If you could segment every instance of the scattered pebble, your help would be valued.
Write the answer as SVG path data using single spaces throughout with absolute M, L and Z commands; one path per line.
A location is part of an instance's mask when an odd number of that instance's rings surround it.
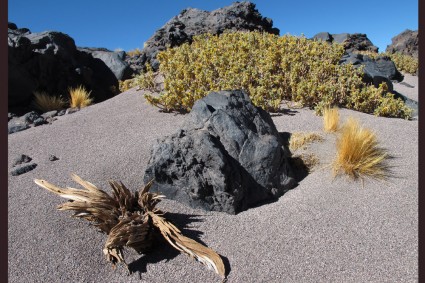
M 36 163 L 32 163 L 34 164 L 25 165 L 21 167 L 19 167 L 11 171 L 11 175 L 13 176 L 17 176 L 28 172 L 32 170 L 37 167 L 37 165 Z
M 19 157 L 15 158 L 15 160 L 13 164 L 13 168 L 14 167 L 23 163 L 27 163 L 31 161 L 32 159 L 32 158 L 24 154 L 21 154 Z
M 49 160 L 51 161 L 55 161 L 60 159 L 58 158 L 54 155 L 50 154 L 49 156 Z

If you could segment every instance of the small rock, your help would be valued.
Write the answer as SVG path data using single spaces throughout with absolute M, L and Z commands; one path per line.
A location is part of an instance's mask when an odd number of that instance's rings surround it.
M 26 124 L 23 124 L 18 121 L 13 121 L 18 119 L 13 119 L 9 122 L 8 123 L 8 134 L 10 134 L 31 128 Z
M 65 115 L 66 111 L 65 109 L 61 110 L 57 113 L 57 116 L 61 116 Z
M 55 161 L 60 159 L 58 158 L 54 155 L 50 154 L 49 157 L 49 161 Z
M 35 127 L 46 123 L 45 119 L 41 117 L 33 121 L 33 124 Z
M 8 113 L 8 121 L 9 121 L 13 118 L 17 117 L 17 115 L 13 113 Z
M 33 164 L 25 165 L 16 169 L 12 170 L 11 173 L 12 176 L 17 176 L 28 172 L 36 168 L 38 164 L 34 163 Z
M 20 156 L 16 158 L 13 164 L 13 168 L 14 167 L 23 163 L 27 163 L 31 161 L 32 159 L 32 158 L 24 154 L 21 154 Z
M 26 122 L 30 124 L 31 124 L 36 120 L 39 118 L 40 118 L 40 116 L 37 112 L 33 111 L 30 112 L 25 114 L 23 117 L 25 121 Z
M 71 114 L 79 111 L 80 109 L 77 107 L 73 108 L 68 108 L 65 113 L 66 114 Z
M 50 111 L 42 114 L 41 117 L 45 119 L 53 117 L 57 115 L 58 113 L 58 111 L 56 110 L 52 110 L 54 111 Z

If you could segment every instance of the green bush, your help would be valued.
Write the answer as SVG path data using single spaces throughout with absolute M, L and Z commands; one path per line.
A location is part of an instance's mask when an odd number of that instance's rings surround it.
M 325 107 L 334 106 L 345 107 L 369 113 L 381 114 L 374 111 L 391 97 L 376 97 L 376 88 L 364 84 L 361 79 L 361 70 L 355 68 L 351 65 L 339 65 L 338 63 L 344 51 L 343 46 L 337 43 L 330 45 L 325 42 L 308 40 L 304 37 L 284 36 L 280 37 L 272 34 L 256 32 L 232 32 L 217 36 L 205 34 L 194 37 L 192 44 L 186 44 L 160 52 L 157 57 L 160 63 L 159 70 L 164 77 L 164 91 L 158 96 L 151 94 L 145 95 L 148 102 L 167 111 L 190 111 L 195 101 L 214 91 L 230 89 L 242 89 L 248 92 L 254 104 L 270 112 L 279 111 L 282 101 L 292 101 L 314 109 L 320 114 Z M 133 80 L 142 88 L 152 89 L 154 76 L 148 65 L 148 71 Z M 394 113 L 385 113 L 389 116 L 409 118 L 409 109 L 403 105 Z M 375 100 L 372 104 L 365 100 L 371 97 Z

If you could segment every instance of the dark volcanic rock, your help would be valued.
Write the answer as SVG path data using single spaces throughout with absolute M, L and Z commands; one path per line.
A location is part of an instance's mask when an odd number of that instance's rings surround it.
M 34 164 L 24 165 L 15 169 L 11 171 L 11 175 L 13 176 L 17 176 L 28 172 L 36 168 L 37 166 L 37 164 L 36 163 L 32 163 Z
M 155 71 L 158 69 L 159 63 L 156 59 L 157 53 L 165 49 L 168 44 L 171 47 L 178 46 L 186 42 L 191 42 L 194 35 L 198 35 L 203 33 L 220 34 L 226 30 L 241 31 L 252 31 L 257 30 L 279 35 L 279 30 L 273 27 L 273 23 L 271 19 L 262 17 L 262 16 L 255 7 L 255 4 L 248 2 L 235 2 L 232 5 L 209 12 L 197 9 L 189 8 L 184 10 L 178 15 L 169 20 L 163 27 L 156 31 L 152 37 L 148 39 L 142 52 L 137 58 L 129 58 L 129 63 L 135 71 L 139 71 L 146 61 L 150 63 Z
M 222 91 L 212 93 L 195 103 L 182 128 L 172 135 L 159 140 L 152 148 L 151 155 L 144 177 L 145 182 L 155 179 L 153 190 L 159 191 L 168 197 L 196 207 L 235 214 L 262 202 L 274 200 L 295 186 L 295 182 L 288 162 L 289 152 L 287 147 L 283 145 L 273 122 L 269 114 L 260 108 L 253 106 L 247 94 L 242 91 Z
M 386 52 L 393 53 L 400 53 L 405 55 L 409 55 L 413 57 L 418 58 L 419 44 L 418 31 L 413 31 L 408 29 L 393 38 L 392 39 L 392 44 L 388 46 L 387 45 Z
M 340 64 L 344 64 L 351 63 L 355 66 L 364 66 L 363 74 L 364 72 L 363 81 L 369 84 L 374 84 L 377 88 L 381 82 L 386 82 L 391 92 L 393 89 L 392 80 L 399 81 L 399 82 L 403 80 L 403 76 L 397 69 L 394 63 L 389 57 L 385 56 L 380 56 L 376 59 L 373 59 L 366 55 L 359 54 L 353 53 L 349 53 L 343 55 L 342 59 L 340 60 Z
M 367 38 L 366 34 L 357 33 L 351 34 L 347 33 L 335 34 L 330 34 L 326 32 L 321 32 L 312 37 L 313 40 L 321 40 L 326 41 L 330 43 L 335 42 L 343 44 L 346 52 L 361 51 L 365 51 L 378 52 L 378 47 L 374 46 L 372 42 Z
M 24 154 L 22 154 L 16 158 L 15 159 L 13 165 L 14 167 L 23 163 L 27 163 L 31 161 L 32 159 L 32 158 Z
M 115 52 L 102 48 L 78 48 L 79 51 L 85 52 L 91 54 L 95 58 L 102 60 L 109 68 L 113 72 L 115 76 L 118 80 L 126 80 L 132 78 L 133 71 L 128 64 L 124 59 L 126 55 L 124 51 L 119 51 Z
M 87 90 L 91 91 L 91 95 L 94 99 L 94 102 L 99 102 L 112 97 L 115 95 L 111 88 L 118 88 L 118 81 L 113 73 L 103 61 L 83 52 L 78 51 L 72 38 L 65 34 L 58 32 L 51 31 L 38 33 L 32 33 L 27 29 L 13 29 L 14 26 L 9 24 L 12 28 L 8 28 L 8 64 L 9 68 L 8 85 L 8 103 L 9 109 L 22 109 L 29 110 L 34 91 L 44 91 L 53 96 L 62 95 L 67 95 L 69 87 L 75 87 L 79 85 L 85 86 Z

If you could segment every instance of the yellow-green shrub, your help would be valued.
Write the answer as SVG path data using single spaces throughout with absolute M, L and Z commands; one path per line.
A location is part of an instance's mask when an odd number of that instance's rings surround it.
M 211 91 L 234 89 L 242 89 L 248 92 L 253 103 L 268 111 L 278 111 L 282 100 L 290 100 L 315 109 L 320 113 L 326 107 L 335 105 L 350 108 L 369 113 L 374 113 L 376 107 L 380 105 L 379 99 L 371 106 L 362 100 L 367 97 L 369 92 L 374 91 L 374 87 L 365 85 L 361 79 L 361 70 L 355 68 L 351 65 L 339 65 L 338 63 L 344 51 L 343 46 L 337 43 L 330 45 L 325 42 L 308 40 L 304 37 L 284 36 L 280 37 L 272 34 L 256 32 L 232 32 L 217 36 L 205 34 L 194 37 L 192 44 L 186 44 L 160 52 L 157 57 L 160 63 L 159 71 L 164 75 L 164 92 L 159 96 L 145 95 L 148 102 L 167 111 L 190 111 L 195 101 L 203 97 Z M 153 72 L 149 71 L 138 77 L 139 85 L 143 88 L 151 88 L 154 84 L 149 78 L 153 77 Z M 408 108 L 405 107 L 397 113 L 403 117 L 407 117 Z M 351 97 L 359 95 L 363 97 L 357 99 Z

